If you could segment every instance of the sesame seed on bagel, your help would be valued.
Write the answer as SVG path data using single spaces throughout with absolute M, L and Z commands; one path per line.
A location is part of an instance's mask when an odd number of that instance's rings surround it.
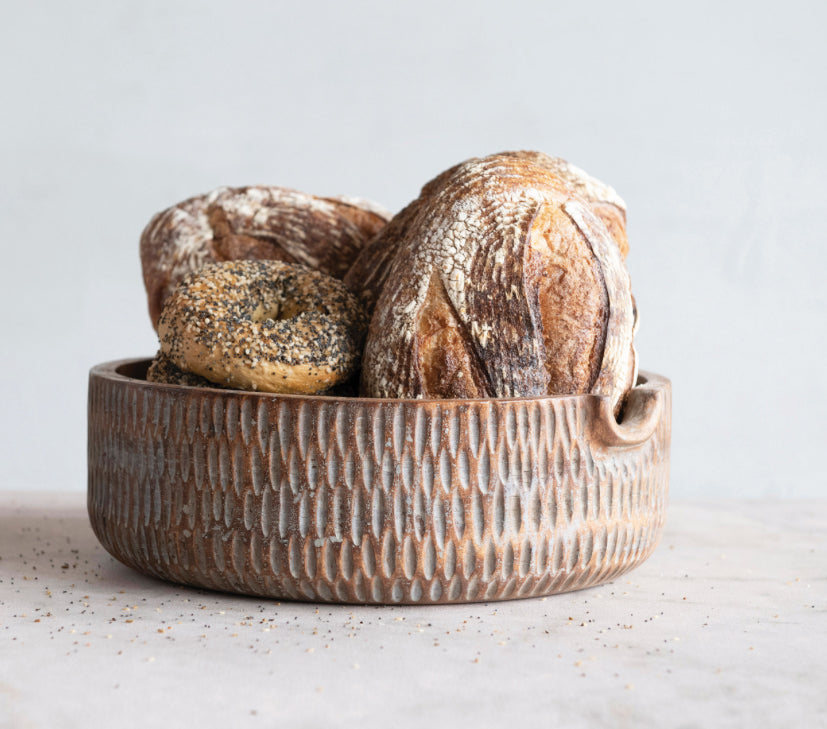
M 356 297 L 338 280 L 302 265 L 271 261 L 242 260 L 207 265 L 184 279 L 169 298 L 160 317 L 158 328 L 161 350 L 176 366 L 219 384 L 240 389 L 279 393 L 315 394 L 348 380 L 358 368 L 366 329 L 366 316 Z

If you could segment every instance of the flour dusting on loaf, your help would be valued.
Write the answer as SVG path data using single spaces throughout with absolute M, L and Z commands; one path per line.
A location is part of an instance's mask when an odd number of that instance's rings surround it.
M 369 269 L 364 278 L 379 288 L 363 361 L 362 394 L 375 397 L 505 397 L 590 392 L 595 386 L 619 408 L 636 362 L 632 345 L 634 317 L 630 286 L 619 246 L 589 200 L 579 194 L 569 178 L 572 170 L 541 154 L 519 152 L 468 160 L 427 183 L 420 197 L 398 214 L 368 247 L 384 254 L 381 273 Z M 345 279 L 354 287 L 357 269 L 365 264 L 364 254 Z M 615 207 L 619 200 L 609 187 L 598 192 Z M 582 189 L 593 192 L 596 186 L 583 180 Z
M 530 165 L 544 170 L 550 174 L 545 183 L 580 197 L 586 201 L 592 211 L 601 218 L 624 258 L 629 250 L 626 234 L 626 204 L 613 188 L 563 159 L 534 151 L 503 152 L 494 156 L 512 163 Z M 460 169 L 465 170 L 475 160 L 470 160 L 445 171 L 424 186 L 419 198 L 390 220 L 388 227 L 366 244 L 343 279 L 349 287 L 360 295 L 369 311 L 373 308 L 388 276 L 391 263 L 395 257 L 402 230 L 407 228 L 411 218 L 418 214 L 423 200 L 438 194 L 446 182 L 454 177 Z

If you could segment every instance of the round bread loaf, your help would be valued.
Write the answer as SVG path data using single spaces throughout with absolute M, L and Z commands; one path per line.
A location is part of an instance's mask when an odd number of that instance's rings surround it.
M 338 280 L 302 266 L 275 261 L 253 261 L 245 260 L 206 265 L 184 279 L 170 297 L 160 317 L 158 329 L 163 365 L 167 359 L 174 367 L 226 387 L 277 393 L 315 394 L 347 382 L 357 371 L 364 341 L 366 318 L 358 299 Z M 159 365 L 158 378 L 167 376 Z
M 166 299 L 184 277 L 208 263 L 245 259 L 274 260 L 302 264 L 336 278 L 342 278 L 366 242 L 385 225 L 390 215 L 373 203 L 345 196 L 322 198 L 286 188 L 268 186 L 225 187 L 183 201 L 155 215 L 142 233 L 140 247 L 142 266 L 152 324 L 156 328 Z
M 385 278 L 369 327 L 361 381 L 362 394 L 369 397 L 442 398 L 506 397 L 594 393 L 610 397 L 617 413 L 625 394 L 636 380 L 636 357 L 633 345 L 635 315 L 629 280 L 619 245 L 588 199 L 579 194 L 570 170 L 537 153 L 505 153 L 458 164 L 425 186 L 419 198 L 397 215 L 370 245 L 374 250 L 390 252 L 375 279 Z
M 439 194 L 447 183 L 467 162 L 447 170 L 424 186 L 418 199 L 392 218 L 385 229 L 366 244 L 344 277 L 346 284 L 361 296 L 370 315 L 386 280 L 400 240 L 412 217 L 418 214 L 424 202 Z M 544 183 L 573 193 L 586 202 L 591 211 L 600 218 L 625 259 L 629 249 L 626 231 L 626 205 L 614 189 L 575 166 L 560 158 L 534 151 L 504 152 L 493 157 L 506 157 L 542 168 L 549 173 Z

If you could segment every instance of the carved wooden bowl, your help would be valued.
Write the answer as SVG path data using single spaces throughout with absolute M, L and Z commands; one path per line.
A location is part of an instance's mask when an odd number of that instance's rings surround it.
M 602 584 L 642 563 L 656 546 L 662 530 L 668 491 L 671 391 L 668 379 L 643 373 L 617 424 L 607 399 L 591 395 L 493 400 L 386 400 L 275 395 L 146 383 L 147 359 L 100 364 L 89 373 L 88 506 L 92 526 L 104 547 L 118 560 L 146 574 L 186 585 L 275 598 L 350 603 L 461 603 L 546 595 Z

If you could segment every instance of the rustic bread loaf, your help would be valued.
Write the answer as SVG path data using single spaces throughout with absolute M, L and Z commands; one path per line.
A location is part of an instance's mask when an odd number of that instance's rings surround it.
M 152 323 L 156 330 L 164 302 L 183 278 L 208 263 L 245 259 L 274 260 L 305 265 L 337 278 L 343 277 L 365 243 L 385 225 L 390 215 L 372 203 L 349 197 L 322 198 L 280 187 L 253 186 L 237 188 L 220 188 L 210 193 L 190 198 L 155 215 L 142 233 L 140 247 L 142 265 Z
M 381 287 L 370 325 L 363 362 L 361 390 L 366 397 L 446 398 L 503 397 L 594 393 L 609 396 L 617 411 L 636 377 L 636 357 L 633 346 L 634 310 L 629 279 L 618 243 L 592 207 L 594 197 L 623 210 L 609 187 L 595 188 L 582 174 L 537 153 L 505 153 L 458 164 L 425 186 L 420 197 L 397 215 L 369 246 L 382 257 L 372 271 L 365 267 L 365 286 Z M 355 267 L 345 280 L 355 286 Z
M 437 193 L 462 165 L 458 165 L 447 170 L 424 186 L 419 197 L 391 220 L 387 227 L 364 246 L 344 278 L 345 283 L 362 297 L 367 309 L 371 312 L 387 277 L 401 237 L 400 231 L 406 228 L 411 217 L 418 214 L 424 202 Z M 541 167 L 550 173 L 548 183 L 567 190 L 579 196 L 602 221 L 625 259 L 629 248 L 626 232 L 626 205 L 614 189 L 560 158 L 533 151 L 505 152 L 498 156 L 509 157 Z

